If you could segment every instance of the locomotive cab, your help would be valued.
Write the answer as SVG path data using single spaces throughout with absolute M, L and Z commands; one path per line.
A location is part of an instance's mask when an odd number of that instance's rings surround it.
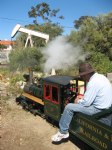
M 83 94 L 85 89 L 85 85 L 84 81 L 81 81 L 81 79 L 69 76 L 59 76 L 55 75 L 53 76 L 47 77 L 43 79 L 43 88 L 44 94 L 43 92 L 44 108 L 44 113 L 48 116 L 52 118 L 53 120 L 58 121 L 59 121 L 60 118 L 66 104 L 74 102 L 74 100 L 78 94 Z

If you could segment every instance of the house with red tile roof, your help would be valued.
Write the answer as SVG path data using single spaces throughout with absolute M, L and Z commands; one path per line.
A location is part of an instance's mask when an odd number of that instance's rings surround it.
M 12 47 L 14 43 L 13 41 L 5 40 L 0 40 L 0 64 L 3 64 L 8 62 L 9 61 L 9 57 L 8 56 L 10 52 L 12 49 Z
M 0 40 L 0 45 L 4 45 L 2 46 L 6 47 L 1 50 L 11 50 L 12 49 L 12 45 L 15 43 L 12 41 L 4 40 Z

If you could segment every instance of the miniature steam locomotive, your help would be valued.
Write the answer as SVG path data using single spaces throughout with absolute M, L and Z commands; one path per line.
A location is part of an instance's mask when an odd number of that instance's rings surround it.
M 31 70 L 29 74 L 30 75 L 24 75 L 24 76 L 26 80 L 27 81 L 22 94 L 18 97 L 16 98 L 16 102 L 22 105 L 23 108 L 30 111 L 35 115 L 37 114 L 45 118 L 49 118 L 48 117 L 54 121 L 59 122 L 60 117 L 63 112 L 65 106 L 69 103 L 73 103 L 75 98 L 78 94 L 83 94 L 85 90 L 86 84 L 86 83 L 79 78 L 77 77 L 67 76 L 63 76 L 55 75 L 43 78 L 37 83 L 36 83 L 32 80 L 33 74 Z M 70 126 L 69 132 L 74 136 L 78 138 L 96 150 L 112 150 L 112 107 L 108 109 L 96 114 L 92 116 L 87 115 L 80 113 L 75 113 L 71 123 Z

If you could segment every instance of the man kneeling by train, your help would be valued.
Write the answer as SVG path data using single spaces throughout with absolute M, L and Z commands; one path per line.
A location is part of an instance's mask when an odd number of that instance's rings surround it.
M 105 76 L 94 71 L 93 67 L 89 64 L 87 63 L 83 63 L 79 65 L 79 74 L 82 79 L 87 82 L 87 85 L 85 93 L 83 98 L 78 97 L 75 99 L 75 103 L 70 103 L 67 105 L 66 106 L 59 122 L 59 129 L 58 133 L 53 136 L 52 137 L 52 143 L 59 143 L 66 139 L 68 139 L 69 135 L 68 129 L 74 114 L 74 112 L 80 112 L 88 115 L 92 115 L 101 111 L 105 109 L 108 109 L 112 104 L 112 88 L 111 84 L 107 78 Z

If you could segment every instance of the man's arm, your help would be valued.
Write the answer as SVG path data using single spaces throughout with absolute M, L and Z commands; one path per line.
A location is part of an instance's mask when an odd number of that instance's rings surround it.
M 79 103 L 83 105 L 86 106 L 87 106 L 87 107 L 91 105 L 95 99 L 98 91 L 98 86 L 94 83 L 88 83 L 86 90 L 85 94 L 84 92 L 84 97 L 82 99 L 76 100 L 78 104 Z

